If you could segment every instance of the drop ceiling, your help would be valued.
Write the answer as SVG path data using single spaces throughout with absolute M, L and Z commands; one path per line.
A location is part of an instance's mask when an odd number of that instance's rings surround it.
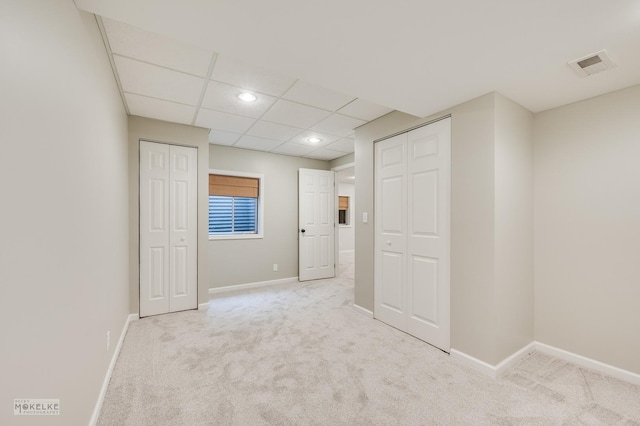
M 538 112 L 640 83 L 640 0 L 549 0 L 527 1 L 488 0 L 458 0 L 454 1 L 412 0 L 397 2 L 364 0 L 309 2 L 290 0 L 253 1 L 221 0 L 205 2 L 198 0 L 74 0 L 79 8 L 175 41 L 164 48 L 172 52 L 166 62 L 158 62 L 165 54 L 144 46 L 117 55 L 188 74 L 185 78 L 161 71 L 148 73 L 155 82 L 178 81 L 186 88 L 182 94 L 167 89 L 145 98 L 131 91 L 126 102 L 164 114 L 174 113 L 186 122 L 195 117 L 202 124 L 226 123 L 229 127 L 212 132 L 220 141 L 255 146 L 263 136 L 253 126 L 262 121 L 286 127 L 272 127 L 267 131 L 287 133 L 287 127 L 302 128 L 315 119 L 319 121 L 303 129 L 342 137 L 318 149 L 331 150 L 350 144 L 348 135 L 327 132 L 328 126 L 340 126 L 342 116 L 365 121 L 372 117 L 358 116 L 359 104 L 380 106 L 423 117 L 495 90 L 534 112 Z M 237 116 L 238 110 L 226 110 L 201 87 L 197 101 L 196 81 L 210 80 L 238 87 L 253 79 L 267 85 L 260 93 L 268 96 L 261 107 L 273 101 L 265 116 L 231 120 L 225 114 Z M 578 77 L 567 63 L 605 49 L 616 65 L 613 69 L 584 78 Z M 307 147 L 289 140 L 282 148 L 300 156 Z M 329 89 L 337 97 L 317 95 L 309 86 Z M 340 93 L 357 100 L 337 107 Z M 180 46 L 188 44 L 201 53 L 188 56 Z M 133 73 L 143 65 L 122 64 Z M 210 90 L 228 94 L 229 87 L 221 86 Z M 157 99 L 168 100 L 176 105 L 158 104 Z M 138 88 L 147 87 L 131 76 Z M 213 111 L 200 117 L 199 110 Z M 124 37 L 122 45 L 133 44 Z M 212 52 L 218 52 L 216 63 Z
M 98 18 L 127 109 L 130 114 L 209 128 L 209 143 L 331 161 L 354 151 L 354 128 L 391 111 L 391 109 L 241 61 L 120 22 L 105 18 Z M 239 100 L 239 95 L 248 92 L 254 94 L 256 98 L 252 103 Z M 318 138 L 319 142 L 311 143 L 310 138 Z

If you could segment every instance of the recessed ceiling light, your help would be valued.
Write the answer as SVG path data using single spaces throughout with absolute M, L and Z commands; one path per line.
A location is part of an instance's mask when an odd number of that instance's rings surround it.
M 307 139 L 308 142 L 313 143 L 317 143 L 321 141 L 321 139 L 317 137 L 311 137 Z
M 246 102 L 253 102 L 257 100 L 257 97 L 253 94 L 248 92 L 244 92 L 239 95 L 238 96 L 239 99 Z

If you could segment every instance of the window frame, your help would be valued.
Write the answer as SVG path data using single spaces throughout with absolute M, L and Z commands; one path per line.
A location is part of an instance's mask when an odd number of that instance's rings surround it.
M 264 183 L 265 179 L 263 174 L 216 169 L 209 169 L 208 175 L 214 174 L 219 175 L 253 178 L 258 179 L 257 217 L 257 233 L 233 234 L 208 234 L 209 241 L 218 240 L 253 239 L 260 239 L 264 238 L 264 208 L 265 196 Z

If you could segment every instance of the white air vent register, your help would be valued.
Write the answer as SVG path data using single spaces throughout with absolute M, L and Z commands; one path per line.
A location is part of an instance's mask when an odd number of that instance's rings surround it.
M 586 77 L 615 67 L 615 65 L 605 50 L 601 50 L 601 51 L 591 54 L 579 59 L 569 62 L 568 64 L 580 77 Z

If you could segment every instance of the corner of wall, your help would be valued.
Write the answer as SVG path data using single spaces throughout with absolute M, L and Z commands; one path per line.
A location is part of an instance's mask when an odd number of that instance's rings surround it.
M 640 312 L 636 303 L 640 298 L 640 270 L 636 259 L 640 249 L 640 199 L 637 195 L 639 190 L 640 127 L 638 123 L 638 107 L 640 103 L 640 84 L 534 114 L 534 218 L 535 336 L 536 340 L 640 374 Z
M 534 339 L 533 238 L 533 114 L 522 106 L 496 92 L 495 99 L 495 139 L 494 162 L 495 220 L 495 306 L 496 354 L 498 359 L 503 358 Z

